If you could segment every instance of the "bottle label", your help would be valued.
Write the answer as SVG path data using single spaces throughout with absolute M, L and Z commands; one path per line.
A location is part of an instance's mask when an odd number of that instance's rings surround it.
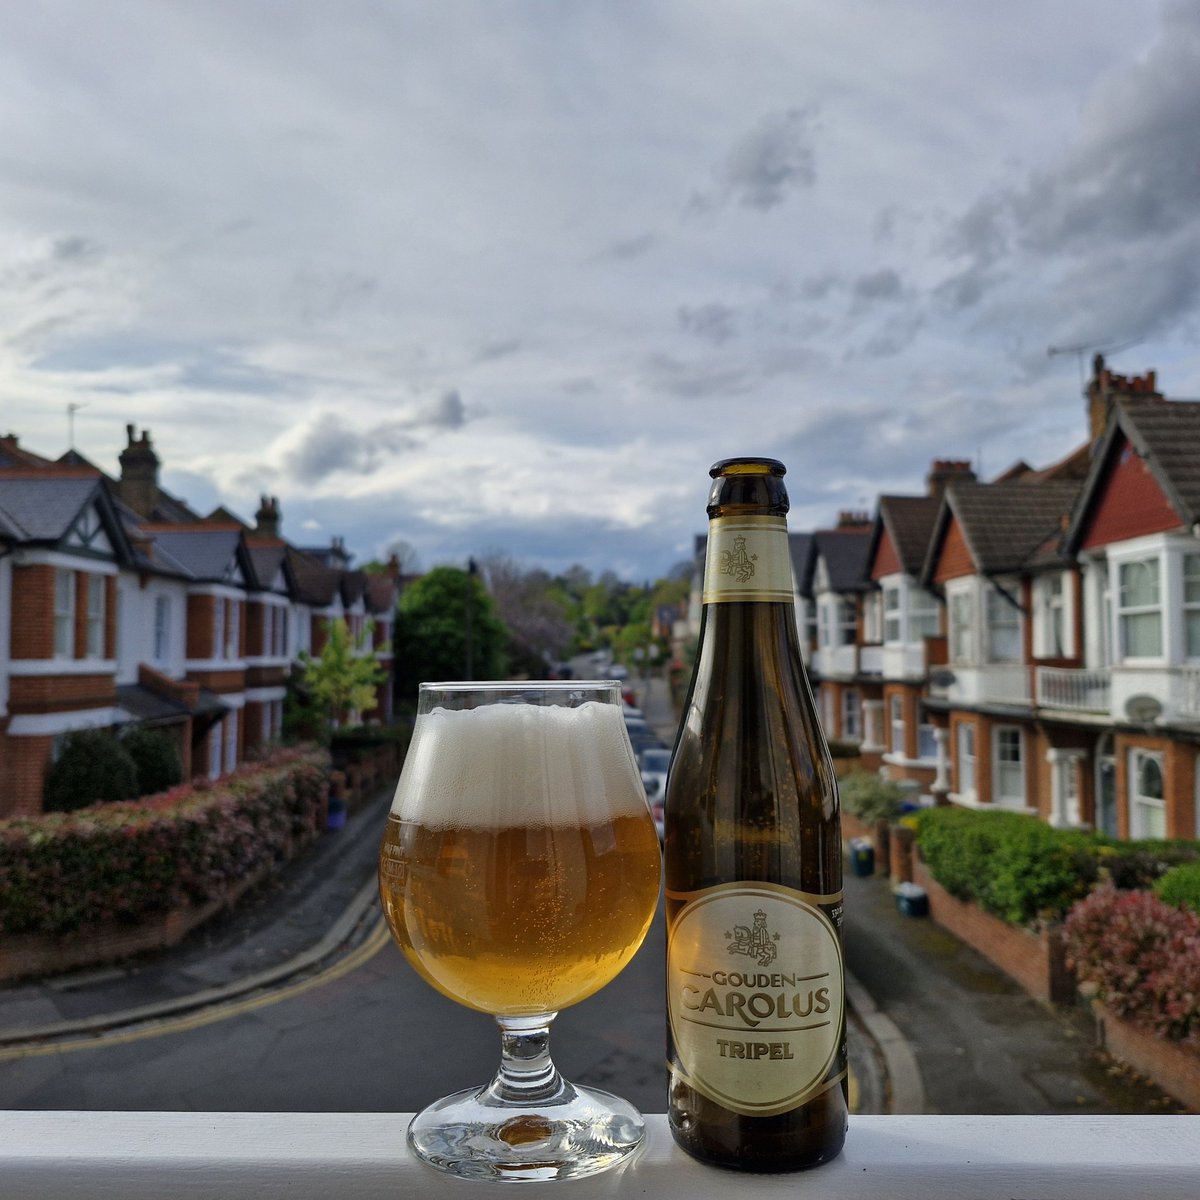
M 844 970 L 840 932 L 842 895 L 816 896 L 761 881 L 720 885 L 673 899 L 684 901 L 668 928 L 668 1013 L 679 1073 L 690 1086 L 724 1107 L 746 1116 L 769 1116 L 787 1112 L 841 1080 L 844 1074 Z
M 774 602 L 793 600 L 793 584 L 785 518 L 777 516 L 753 516 L 749 517 L 717 517 L 709 522 L 702 603 L 761 601 Z

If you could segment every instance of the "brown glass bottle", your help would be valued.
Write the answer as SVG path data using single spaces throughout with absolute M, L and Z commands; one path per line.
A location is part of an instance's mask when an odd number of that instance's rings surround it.
M 713 466 L 703 614 L 696 664 L 671 765 L 665 805 L 664 853 L 668 923 L 668 1003 L 669 1123 L 678 1145 L 701 1161 L 744 1171 L 775 1172 L 811 1167 L 840 1153 L 847 1124 L 840 814 L 835 777 L 801 660 L 795 618 L 785 517 L 788 507 L 781 462 L 741 457 Z

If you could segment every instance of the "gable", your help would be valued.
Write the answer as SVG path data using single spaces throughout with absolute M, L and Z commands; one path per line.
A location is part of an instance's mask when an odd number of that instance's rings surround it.
M 95 503 L 86 506 L 80 513 L 60 542 L 60 549 L 71 551 L 84 551 L 88 553 L 110 557 L 114 556 L 114 548 L 105 528 L 104 520 Z
M 871 569 L 870 576 L 872 580 L 877 581 L 886 576 L 902 573 L 902 566 L 894 543 L 885 526 L 880 537 Z
M 1123 434 L 1115 439 L 1096 489 L 1098 494 L 1092 505 L 1092 511 L 1081 548 L 1086 550 L 1150 534 L 1177 529 L 1184 523 L 1166 496 L 1147 463 Z
M 958 519 L 951 515 L 935 565 L 933 576 L 935 583 L 942 584 L 952 579 L 977 574 L 977 568 Z

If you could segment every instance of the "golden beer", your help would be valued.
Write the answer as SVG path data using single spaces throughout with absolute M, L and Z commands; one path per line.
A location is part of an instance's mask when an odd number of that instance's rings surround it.
M 645 816 L 627 815 L 596 824 L 528 826 L 490 829 L 431 826 L 390 817 L 380 852 L 380 893 L 390 930 L 410 962 L 427 982 L 457 1002 L 489 1014 L 516 1016 L 552 1012 L 582 1000 L 614 978 L 639 948 L 655 911 L 660 881 L 660 852 L 654 825 Z

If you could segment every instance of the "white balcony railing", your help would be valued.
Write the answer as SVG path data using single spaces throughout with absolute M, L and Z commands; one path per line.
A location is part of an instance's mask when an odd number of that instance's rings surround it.
M 607 1173 L 562 1185 L 569 1200 L 652 1196 L 659 1200 L 714 1200 L 732 1193 L 768 1200 L 818 1195 L 825 1200 L 960 1200 L 964 1197 L 1036 1197 L 1040 1200 L 1194 1200 L 1200 1193 L 1200 1116 L 865 1116 L 852 1118 L 844 1153 L 831 1163 L 801 1175 L 741 1176 L 697 1164 L 674 1146 L 664 1116 L 648 1116 L 647 1144 L 630 1162 Z M 406 1151 L 404 1137 L 410 1114 L 54 1112 L 0 1112 L 0 1193 L 15 1200 L 83 1200 L 106 1195 L 127 1200 L 198 1200 L 202 1197 L 286 1197 L 290 1200 L 438 1200 L 465 1195 L 471 1187 L 416 1163 Z
M 1111 677 L 1108 669 L 1071 669 L 1039 667 L 1036 671 L 1036 702 L 1039 707 L 1085 713 L 1108 714 L 1111 707 Z

